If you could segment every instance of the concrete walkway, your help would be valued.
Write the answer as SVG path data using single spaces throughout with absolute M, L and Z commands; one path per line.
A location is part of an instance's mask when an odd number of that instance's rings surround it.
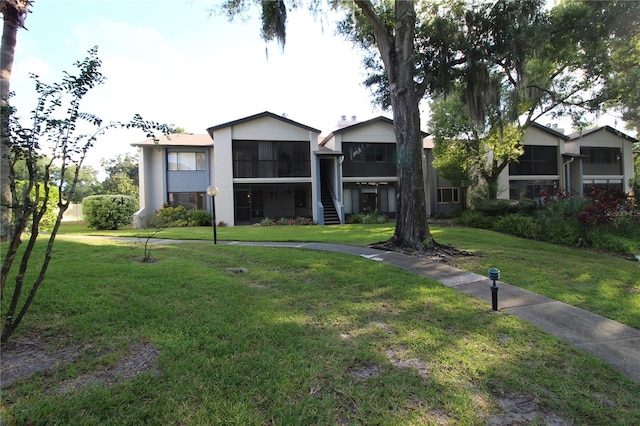
M 509 312 L 532 324 L 601 359 L 640 384 L 640 330 L 636 329 L 587 311 L 502 282 L 498 282 L 498 306 L 500 310 Z M 324 243 L 271 243 L 249 242 L 218 242 L 222 244 L 301 248 L 335 252 L 359 256 L 391 265 L 437 281 L 448 287 L 482 299 L 491 304 L 491 281 L 485 276 L 463 271 L 439 262 L 391 251 L 385 251 L 363 247 Z

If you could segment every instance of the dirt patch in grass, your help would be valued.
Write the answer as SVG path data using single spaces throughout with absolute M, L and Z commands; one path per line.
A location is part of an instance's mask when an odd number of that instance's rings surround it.
M 1 376 L 0 388 L 6 388 L 16 381 L 30 377 L 39 372 L 51 373 L 61 366 L 74 362 L 81 355 L 81 348 L 77 347 L 60 347 L 53 339 L 37 338 L 18 341 L 12 341 L 3 344 L 0 348 L 2 353 Z
M 2 345 L 1 387 L 5 388 L 20 380 L 28 378 L 37 373 L 51 374 L 57 369 L 74 362 L 83 354 L 86 349 L 61 345 L 52 339 L 36 338 L 33 339 L 11 342 Z M 159 374 L 157 367 L 157 360 L 159 353 L 150 343 L 136 342 L 131 346 L 127 355 L 114 366 L 108 369 L 97 371 L 67 380 L 60 385 L 56 392 L 62 393 L 96 384 L 104 384 L 109 386 L 121 381 L 127 380 L 147 372 Z
M 485 419 L 487 425 L 501 426 L 522 425 L 534 423 L 550 426 L 561 426 L 574 424 L 574 422 L 558 414 L 540 407 L 538 398 L 500 389 L 495 389 L 490 393 L 495 405 L 494 414 L 489 414 L 492 410 L 490 401 L 486 394 L 479 392 L 473 397 L 474 403 L 481 412 L 487 413 Z M 388 361 L 397 369 L 413 369 L 425 380 L 429 380 L 429 368 L 427 364 L 416 358 L 407 358 L 408 351 L 402 347 L 398 347 L 387 350 L 386 355 Z M 347 373 L 358 380 L 366 380 L 377 377 L 384 371 L 381 366 L 374 364 L 349 368 Z M 455 424 L 455 419 L 449 417 L 445 411 L 440 409 L 428 411 L 429 422 L 440 425 Z M 428 406 L 426 401 L 413 400 L 409 409 L 423 408 Z
M 74 362 L 88 350 L 82 347 L 70 347 L 52 339 L 37 338 L 13 342 L 2 345 L 2 388 L 8 387 L 19 380 L 28 378 L 39 372 L 51 374 L 57 369 Z M 572 421 L 541 407 L 536 396 L 524 395 L 497 388 L 490 392 L 491 397 L 487 398 L 488 394 L 480 393 L 475 402 L 481 412 L 486 413 L 485 422 L 489 425 L 519 425 L 532 423 L 550 425 L 571 425 Z M 153 345 L 147 342 L 137 341 L 132 344 L 127 353 L 117 364 L 107 369 L 94 371 L 62 382 L 49 391 L 59 394 L 63 394 L 95 385 L 111 386 L 136 377 L 144 373 L 159 374 L 157 363 L 159 352 Z M 413 369 L 425 380 L 429 379 L 429 366 L 416 358 L 410 358 L 405 348 L 396 347 L 386 351 L 386 357 L 392 366 L 399 369 Z M 367 380 L 375 378 L 384 372 L 384 368 L 378 364 L 352 366 L 346 372 L 357 380 Z M 435 407 L 425 413 L 429 418 L 429 422 L 440 425 L 454 424 L 456 419 L 449 416 L 445 410 Z M 428 401 L 414 400 L 407 409 L 423 409 L 429 406 Z

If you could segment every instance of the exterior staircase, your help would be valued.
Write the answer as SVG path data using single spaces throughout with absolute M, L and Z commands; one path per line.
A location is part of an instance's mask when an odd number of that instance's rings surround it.
M 339 217 L 334 204 L 329 190 L 327 186 L 324 183 L 321 187 L 321 202 L 324 208 L 324 225 L 333 225 L 340 224 L 340 217 Z

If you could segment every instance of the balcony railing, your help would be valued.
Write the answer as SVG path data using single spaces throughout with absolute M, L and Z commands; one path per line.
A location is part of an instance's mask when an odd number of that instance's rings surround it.
M 264 178 L 297 177 L 310 177 L 311 173 L 310 168 L 310 161 L 272 160 L 235 160 L 233 173 L 235 178 Z

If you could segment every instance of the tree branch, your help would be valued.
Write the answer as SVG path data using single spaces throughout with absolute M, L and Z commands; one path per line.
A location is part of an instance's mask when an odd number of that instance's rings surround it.
M 362 11 L 367 18 L 372 27 L 376 41 L 379 50 L 386 69 L 389 70 L 391 63 L 391 56 L 393 53 L 393 49 L 395 42 L 394 37 L 388 33 L 384 24 L 375 11 L 371 2 L 370 1 L 356 0 L 354 2 Z

